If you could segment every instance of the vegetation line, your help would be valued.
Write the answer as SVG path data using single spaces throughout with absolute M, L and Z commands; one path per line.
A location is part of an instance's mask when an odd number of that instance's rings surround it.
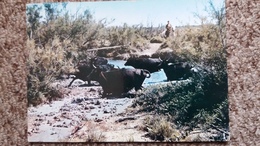
M 119 45 L 121 46 L 117 46 L 105 47 L 99 48 L 89 49 L 86 51 L 93 51 L 100 50 L 113 49 L 118 49 L 124 47 L 129 47 L 129 45 Z

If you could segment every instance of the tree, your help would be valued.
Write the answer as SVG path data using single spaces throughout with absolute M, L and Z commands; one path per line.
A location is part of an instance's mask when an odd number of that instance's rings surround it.
M 210 0 L 209 3 L 209 11 L 208 11 L 212 18 L 216 20 L 217 21 L 217 25 L 219 30 L 219 33 L 223 49 L 225 46 L 225 22 L 226 24 L 225 19 L 225 1 L 223 1 L 223 3 L 221 7 L 220 8 L 216 8 L 213 3 L 212 0 Z
M 218 32 L 219 37 L 220 35 L 220 39 L 222 46 L 223 50 L 224 49 L 226 44 L 225 43 L 225 13 L 226 15 L 225 8 L 225 2 L 224 0 L 222 6 L 218 7 L 217 7 L 214 5 L 212 0 L 209 0 L 207 6 L 205 6 L 205 11 L 206 11 L 208 15 L 206 16 L 204 16 L 198 13 L 193 13 L 195 17 L 197 17 L 201 20 L 201 24 L 204 25 L 206 22 L 207 24 L 207 18 L 210 17 L 213 21 L 217 22 L 214 24 L 217 26 Z
M 32 5 L 34 6 L 28 6 L 26 10 L 27 20 L 28 25 L 26 26 L 28 26 L 27 31 L 29 38 L 32 39 L 34 35 L 35 31 L 39 26 L 40 24 L 40 18 L 41 20 L 42 16 L 40 16 L 40 10 L 43 8 L 36 5 Z
M 60 12 L 57 8 L 59 4 L 57 3 L 45 3 L 44 6 L 46 17 L 46 19 L 47 23 L 48 23 L 53 20 L 56 19 Z M 66 8 L 66 4 L 63 4 L 63 8 Z

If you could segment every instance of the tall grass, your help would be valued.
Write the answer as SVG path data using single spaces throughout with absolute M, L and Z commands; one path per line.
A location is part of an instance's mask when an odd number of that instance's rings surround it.
M 145 118 L 144 123 L 144 130 L 148 132 L 146 136 L 148 136 L 152 139 L 156 141 L 168 141 L 166 142 L 178 141 L 181 137 L 181 133 L 174 127 L 176 127 L 173 123 L 168 121 L 165 116 L 161 116 L 157 115 L 159 116 L 153 117 L 153 118 L 149 116 Z
M 153 56 L 155 57 L 159 57 L 163 59 L 175 58 L 175 61 L 181 61 L 196 62 L 208 66 L 212 66 L 216 67 L 225 65 L 226 57 L 225 47 L 222 43 L 222 41 L 218 32 L 218 27 L 213 24 L 204 24 L 196 26 L 187 26 L 177 27 L 175 30 L 173 39 L 168 39 L 161 45 L 161 49 L 156 52 Z M 168 51 L 166 53 L 165 51 L 167 47 Z
M 49 101 L 55 98 L 62 97 L 62 94 L 57 90 L 51 87 L 51 83 L 54 81 L 55 77 L 59 75 L 64 69 L 64 64 L 67 62 L 64 62 L 64 55 L 61 50 L 58 40 L 54 41 L 50 46 L 46 45 L 45 49 L 41 49 L 40 47 L 36 47 L 35 44 L 34 40 L 27 40 L 27 46 L 29 50 L 29 58 L 27 63 L 29 73 L 28 74 L 28 103 L 31 104 L 35 105 L 40 103 L 44 101 Z

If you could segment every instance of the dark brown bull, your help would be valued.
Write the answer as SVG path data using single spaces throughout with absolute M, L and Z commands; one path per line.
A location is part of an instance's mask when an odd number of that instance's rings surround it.
M 134 68 L 141 69 L 145 69 L 149 71 L 151 73 L 159 71 L 161 68 L 162 60 L 159 58 L 129 58 L 124 65 L 127 66 L 133 66 Z
M 108 72 L 104 72 L 99 69 L 100 68 L 96 68 L 89 74 L 88 79 L 92 80 L 94 79 L 98 81 L 102 87 L 103 91 L 103 93 L 102 97 L 104 97 L 110 94 L 115 95 L 121 95 L 122 93 L 126 93 L 132 89 L 135 88 L 136 91 L 140 89 L 142 89 L 142 85 L 145 79 L 150 77 L 150 73 L 148 70 L 140 69 L 124 69 L 126 68 L 114 70 Z M 98 74 L 98 79 L 97 77 Z
M 78 79 L 85 81 L 87 81 L 89 86 L 91 84 L 91 80 L 89 80 L 87 79 L 87 75 L 90 74 L 93 69 L 94 69 L 92 65 L 93 63 L 96 66 L 105 66 L 107 67 L 103 67 L 102 71 L 106 71 L 110 70 L 115 67 L 112 65 L 108 65 L 108 60 L 102 57 L 95 57 L 90 59 L 90 62 L 84 61 L 79 62 L 77 65 L 78 71 L 72 74 L 74 75 L 73 80 L 69 83 L 68 87 L 70 87 L 75 80 Z
M 182 79 L 186 79 L 192 76 L 193 71 L 192 66 L 187 63 L 183 62 L 173 63 L 167 62 L 169 61 L 164 61 L 162 65 L 162 67 L 164 71 L 168 81 L 178 80 Z
M 122 74 L 123 74 L 125 85 L 124 83 L 125 88 L 125 92 L 127 92 L 133 88 L 136 90 L 134 91 L 136 91 L 143 88 L 142 85 L 145 79 L 146 78 L 150 78 L 150 76 L 151 76 L 149 71 L 144 69 L 128 69 L 124 68 L 122 69 L 121 70 Z
M 91 81 L 87 79 L 87 75 L 94 69 L 89 65 L 83 65 L 85 66 L 80 66 L 78 67 L 78 71 L 72 74 L 74 75 L 73 80 L 69 83 L 68 87 L 70 87 L 75 80 L 78 79 L 85 81 L 89 82 L 88 83 L 89 86 L 91 83 Z
M 90 62 L 91 67 L 93 63 L 95 66 L 101 65 L 105 65 L 108 64 L 108 60 L 107 59 L 103 57 L 97 57 L 99 56 L 92 58 L 91 57 Z

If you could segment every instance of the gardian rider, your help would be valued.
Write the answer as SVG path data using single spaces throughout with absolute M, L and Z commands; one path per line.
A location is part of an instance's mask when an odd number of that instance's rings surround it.
M 168 20 L 167 22 L 166 29 L 165 36 L 167 39 L 170 35 L 170 34 L 173 30 L 172 26 Z

